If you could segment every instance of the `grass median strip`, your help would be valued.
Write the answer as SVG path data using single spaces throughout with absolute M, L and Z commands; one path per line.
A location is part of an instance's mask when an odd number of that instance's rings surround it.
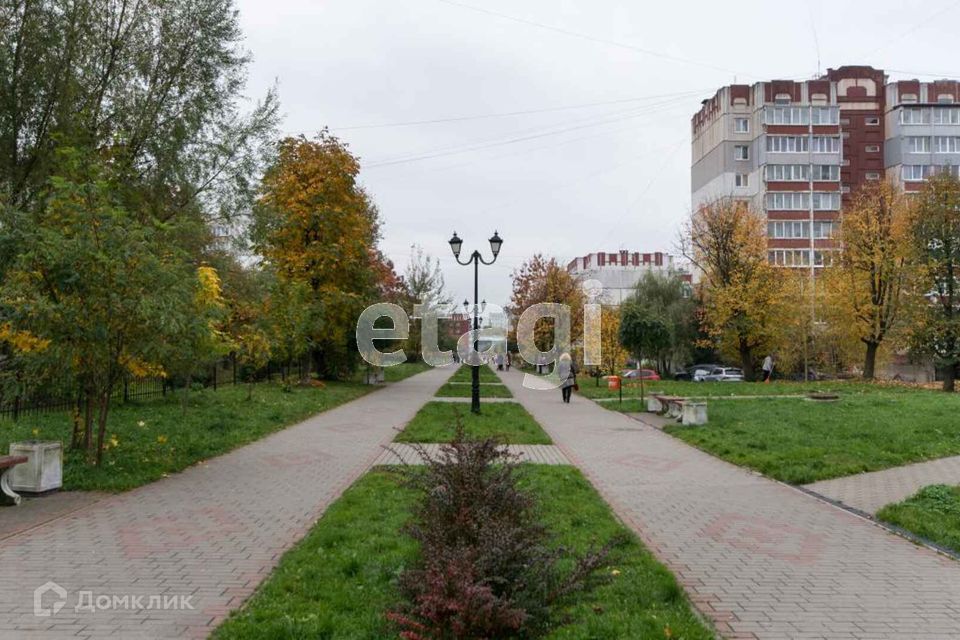
M 709 424 L 702 426 L 667 425 L 665 431 L 716 456 L 786 482 L 800 484 L 960 454 L 960 422 L 955 418 L 960 410 L 960 395 L 919 390 L 909 393 L 846 394 L 835 402 L 816 402 L 805 399 L 751 399 L 709 403 Z
M 472 367 L 468 365 L 462 365 L 453 375 L 449 380 L 455 382 L 470 382 L 472 379 Z M 484 365 L 479 367 L 480 377 L 480 382 L 492 382 L 499 383 L 500 379 L 492 369 L 488 366 Z
M 700 382 L 661 380 L 661 381 L 644 381 L 645 392 L 653 391 L 669 395 L 696 398 L 755 396 L 804 396 L 810 393 L 819 393 L 828 392 L 859 395 L 872 394 L 894 394 L 935 393 L 937 392 L 910 385 L 893 383 L 869 383 L 858 381 L 835 380 L 831 381 L 803 382 L 778 381 L 767 384 L 744 382 Z M 619 398 L 619 390 L 608 388 L 606 381 L 601 380 L 600 386 L 596 386 L 592 380 L 584 379 L 580 385 L 580 393 L 589 398 Z M 639 382 L 624 382 L 623 394 L 624 400 L 640 398 Z
M 876 516 L 879 520 L 895 525 L 948 549 L 960 554 L 960 486 L 932 485 L 923 488 L 916 494 L 901 502 L 888 505 L 879 511 Z
M 471 438 L 495 437 L 505 444 L 552 444 L 551 440 L 531 415 L 519 403 L 494 403 L 484 404 L 479 415 L 471 413 L 467 404 L 462 405 L 446 402 L 430 402 L 424 405 L 402 432 L 394 439 L 398 442 L 445 443 L 453 440 L 456 430 L 457 416 L 461 420 L 466 435 Z
M 302 542 L 284 556 L 278 567 L 241 610 L 234 613 L 212 636 L 217 640 L 276 639 L 285 638 L 376 639 L 396 636 L 383 615 L 399 601 L 394 580 L 416 555 L 416 547 L 400 529 L 409 518 L 415 495 L 398 484 L 396 476 L 385 470 L 374 470 L 359 480 L 331 507 Z M 557 621 L 569 621 L 546 636 L 554 639 L 607 638 L 714 638 L 713 634 L 696 616 L 673 577 L 613 515 L 582 475 L 575 468 L 523 465 L 524 482 L 539 498 L 544 522 L 556 537 L 556 543 L 578 550 L 620 534 L 626 540 L 614 550 L 610 560 L 610 579 L 557 614 Z
M 472 389 L 471 385 L 467 384 L 456 384 L 446 383 L 437 391 L 436 396 L 441 397 L 463 397 L 467 398 L 471 397 Z M 501 384 L 484 384 L 480 386 L 480 394 L 481 398 L 512 398 L 512 394 L 507 387 Z

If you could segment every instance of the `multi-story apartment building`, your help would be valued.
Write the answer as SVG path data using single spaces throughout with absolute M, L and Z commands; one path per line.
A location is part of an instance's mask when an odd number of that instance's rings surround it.
M 674 256 L 662 252 L 648 253 L 630 252 L 626 250 L 613 252 L 597 252 L 573 259 L 567 266 L 567 271 L 582 280 L 598 280 L 604 287 L 602 302 L 606 304 L 619 305 L 627 298 L 633 294 L 636 286 L 645 273 L 651 272 L 661 274 L 678 273 L 684 281 L 690 282 L 690 276 L 676 267 Z
M 915 79 L 889 83 L 886 87 L 885 101 L 887 106 L 884 118 L 886 137 L 884 148 L 885 169 L 887 178 L 902 185 L 906 192 L 917 191 L 924 179 L 937 172 L 948 171 L 956 175 L 960 166 L 960 83 L 954 80 L 943 80 L 931 82 L 920 82 Z
M 865 66 L 844 66 L 812 81 L 774 80 L 748 85 L 732 85 L 722 88 L 711 98 L 704 101 L 692 120 L 692 192 L 694 209 L 716 198 L 733 198 L 747 200 L 767 217 L 768 257 L 773 264 L 814 269 L 829 263 L 837 246 L 832 238 L 843 206 L 850 193 L 868 181 L 883 179 L 884 167 L 886 97 L 884 72 Z

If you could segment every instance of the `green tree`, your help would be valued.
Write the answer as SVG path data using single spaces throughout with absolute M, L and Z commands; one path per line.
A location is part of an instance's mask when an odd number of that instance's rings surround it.
M 634 300 L 628 300 L 621 307 L 621 314 L 619 332 L 621 344 L 636 357 L 641 366 L 645 358 L 658 353 L 669 347 L 671 338 L 669 325 L 662 317 L 647 307 Z M 643 378 L 641 375 L 641 404 L 644 398 Z
M 697 310 L 692 294 L 692 287 L 676 271 L 663 275 L 647 271 L 637 284 L 633 299 L 641 306 L 657 313 L 663 320 L 668 330 L 669 339 L 663 347 L 650 355 L 656 359 L 658 368 L 661 374 L 668 374 L 679 364 L 687 361 L 692 355 L 693 346 L 697 338 Z
M 58 155 L 61 168 L 42 197 L 43 206 L 27 212 L 8 206 L 3 210 L 5 223 L 0 228 L 1 242 L 15 242 L 20 249 L 0 285 L 0 302 L 12 328 L 48 342 L 58 367 L 70 367 L 86 398 L 82 426 L 75 432 L 73 446 L 85 448 L 97 464 L 101 463 L 112 395 L 125 376 L 162 375 L 161 361 L 195 317 L 196 275 L 183 253 L 167 241 L 175 231 L 172 224 L 162 225 L 143 220 L 115 202 L 116 186 L 110 174 L 94 158 L 66 149 Z M 97 433 L 95 448 L 91 439 L 95 422 Z
M 946 172 L 929 179 L 918 196 L 910 230 L 914 250 L 919 266 L 921 291 L 926 293 L 927 300 L 912 326 L 911 342 L 916 353 L 933 357 L 935 364 L 944 373 L 943 390 L 953 392 L 960 362 L 960 180 Z

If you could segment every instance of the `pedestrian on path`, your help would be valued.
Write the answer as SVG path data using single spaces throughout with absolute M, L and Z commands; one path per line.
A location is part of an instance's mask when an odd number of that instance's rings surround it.
M 769 383 L 772 376 L 773 371 L 774 367 L 774 354 L 768 354 L 764 360 L 762 365 L 763 377 L 763 383 Z
M 497 370 L 502 371 L 503 371 L 504 367 L 504 357 L 502 353 L 498 353 L 496 356 L 496 360 Z
M 563 353 L 560 358 L 557 367 L 558 376 L 561 382 L 562 399 L 564 403 L 570 403 L 570 399 L 573 391 L 576 386 L 576 380 L 577 368 L 569 353 Z
M 545 356 L 541 354 L 538 356 L 537 365 L 537 374 L 542 374 L 544 369 L 546 365 L 546 361 Z
M 505 364 L 506 370 L 509 371 L 511 366 L 511 355 L 509 351 L 506 352 Z

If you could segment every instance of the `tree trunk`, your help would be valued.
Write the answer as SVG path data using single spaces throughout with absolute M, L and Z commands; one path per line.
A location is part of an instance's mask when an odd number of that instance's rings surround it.
M 188 395 L 190 390 L 191 382 L 191 376 L 188 375 L 185 380 L 185 384 L 181 398 L 181 405 L 182 415 L 187 415 L 188 399 Z
M 745 381 L 754 381 L 755 379 L 754 375 L 753 356 L 752 349 L 746 341 L 741 338 L 738 346 L 741 363 L 741 368 L 743 372 Z
M 875 376 L 875 371 L 876 359 L 879 343 L 871 341 L 865 341 L 866 347 L 863 371 L 863 380 L 873 380 Z
M 957 369 L 956 365 L 949 365 L 943 369 L 944 377 L 942 390 L 946 392 L 953 392 L 955 389 L 956 369 Z
M 100 467 L 102 460 L 102 455 L 104 447 L 104 442 L 108 416 L 111 391 L 106 391 L 101 395 L 99 404 L 98 427 L 98 432 L 96 456 L 96 465 Z
M 78 450 L 82 447 L 83 429 L 83 418 L 84 410 L 83 393 L 81 390 L 78 394 L 73 417 L 73 429 L 70 446 L 71 450 Z
M 83 450 L 89 452 L 92 446 L 93 418 L 93 410 L 94 396 L 89 389 L 86 394 L 86 402 L 84 420 Z

